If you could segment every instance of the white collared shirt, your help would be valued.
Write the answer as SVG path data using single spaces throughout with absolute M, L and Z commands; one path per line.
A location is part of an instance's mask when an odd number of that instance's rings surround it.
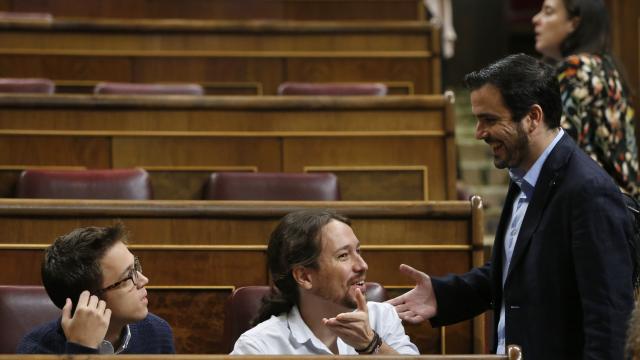
M 289 312 L 274 316 L 242 334 L 235 344 L 231 355 L 249 355 L 253 354 L 280 355 L 329 355 L 333 354 L 326 345 L 315 336 L 302 318 L 298 309 L 295 305 Z M 399 353 L 414 355 L 419 354 L 417 347 L 413 344 L 405 333 L 400 319 L 392 306 L 385 303 L 368 302 L 369 320 L 371 326 L 380 336 L 384 342 Z M 356 350 L 338 338 L 337 343 L 339 355 L 357 355 Z

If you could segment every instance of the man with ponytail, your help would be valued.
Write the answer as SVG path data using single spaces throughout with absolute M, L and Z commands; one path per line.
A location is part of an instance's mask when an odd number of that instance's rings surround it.
M 291 213 L 285 216 L 271 235 L 267 252 L 269 269 L 273 282 L 270 295 L 263 299 L 263 307 L 254 322 L 255 327 L 240 336 L 231 354 L 262 354 L 281 355 L 338 354 L 342 355 L 371 354 L 418 354 L 418 350 L 405 333 L 400 319 L 390 304 L 367 302 L 365 298 L 365 279 L 368 266 L 360 254 L 360 244 L 351 227 L 348 219 L 331 211 L 311 209 Z

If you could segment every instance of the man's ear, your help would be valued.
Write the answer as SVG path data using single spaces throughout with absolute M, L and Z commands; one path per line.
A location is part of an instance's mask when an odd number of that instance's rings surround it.
M 312 289 L 313 286 L 312 281 L 312 275 L 310 269 L 306 267 L 302 266 L 297 266 L 292 269 L 292 275 L 297 284 L 303 289 L 308 290 Z
M 528 114 L 529 122 L 529 131 L 530 133 L 536 130 L 538 127 L 543 126 L 544 120 L 544 114 L 541 107 L 537 104 L 533 104 L 535 105 L 532 105 Z

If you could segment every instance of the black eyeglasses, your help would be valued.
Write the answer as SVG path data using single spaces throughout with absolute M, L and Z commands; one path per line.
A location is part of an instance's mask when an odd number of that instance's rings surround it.
M 139 278 L 139 274 L 142 273 L 142 268 L 138 258 L 136 256 L 134 259 L 134 264 L 127 277 L 108 286 L 100 290 L 99 289 L 99 293 L 103 293 L 110 290 L 118 287 L 127 281 L 131 280 L 134 286 L 136 286 Z

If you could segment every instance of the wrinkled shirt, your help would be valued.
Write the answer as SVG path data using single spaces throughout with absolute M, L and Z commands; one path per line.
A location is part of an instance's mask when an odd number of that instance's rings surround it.
M 274 316 L 242 334 L 235 344 L 231 355 L 255 355 L 259 354 L 272 355 L 329 355 L 333 354 L 325 344 L 317 338 L 302 319 L 298 307 L 294 306 L 289 312 Z M 369 321 L 372 329 L 376 331 L 386 344 L 401 354 L 418 355 L 418 350 L 405 333 L 400 319 L 392 306 L 385 303 L 368 302 Z M 358 355 L 354 348 L 348 345 L 338 338 L 337 343 L 339 355 Z

